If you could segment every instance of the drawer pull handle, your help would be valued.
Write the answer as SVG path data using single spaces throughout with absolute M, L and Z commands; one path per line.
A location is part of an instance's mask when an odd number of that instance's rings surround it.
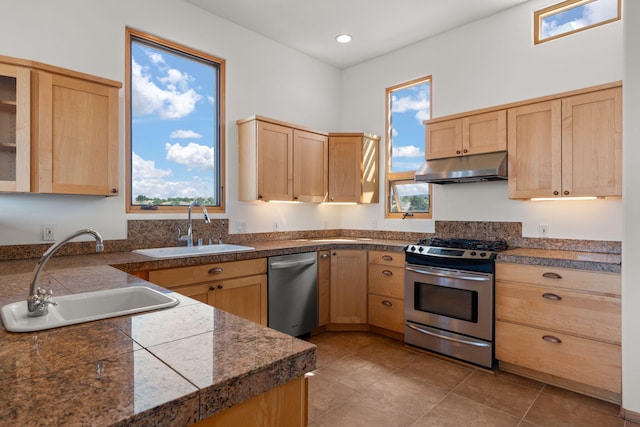
M 216 287 L 213 285 L 212 284 L 209 288 L 210 291 L 215 291 Z
M 321 255 L 321 259 L 325 259 L 329 258 L 329 254 L 325 253 Z
M 393 259 L 393 257 L 389 255 L 383 255 L 382 258 L 382 260 L 387 261 L 392 261 Z
M 218 289 L 223 289 L 223 285 L 220 284 L 218 285 L 217 286 Z
M 558 279 L 562 279 L 562 277 L 560 274 L 553 272 L 546 272 L 541 275 L 546 278 Z
M 383 275 L 392 276 L 393 274 L 393 272 L 388 270 L 384 270 L 381 272 Z
M 210 274 L 218 274 L 223 272 L 223 268 L 219 267 L 213 267 L 215 268 L 211 268 L 208 272 Z
M 384 300 L 380 303 L 383 305 L 388 307 L 392 307 L 393 303 L 387 300 Z
M 552 293 L 543 293 L 542 296 L 544 298 L 556 301 L 558 301 L 562 300 L 562 297 L 556 294 Z
M 541 338 L 544 340 L 551 343 L 558 344 L 563 342 L 558 338 L 554 336 L 550 335 L 545 335 Z

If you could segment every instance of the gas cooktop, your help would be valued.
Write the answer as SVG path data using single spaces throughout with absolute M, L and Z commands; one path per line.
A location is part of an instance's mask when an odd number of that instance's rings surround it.
M 419 255 L 455 258 L 480 258 L 491 259 L 495 258 L 498 252 L 506 250 L 508 246 L 505 240 L 484 240 L 464 239 L 442 238 L 430 238 L 426 239 L 422 239 L 414 245 L 408 245 L 405 252 Z

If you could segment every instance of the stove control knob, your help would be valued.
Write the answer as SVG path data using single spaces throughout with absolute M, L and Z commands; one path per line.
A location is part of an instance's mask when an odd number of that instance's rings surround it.
M 416 251 L 416 247 L 414 246 L 410 246 L 409 251 L 414 252 Z
M 424 249 L 421 245 L 418 249 L 419 252 L 423 252 Z
M 487 254 L 485 252 L 481 252 L 480 255 L 481 257 L 485 257 Z
M 473 251 L 471 252 L 470 253 L 471 256 L 475 256 L 478 254 L 474 251 Z

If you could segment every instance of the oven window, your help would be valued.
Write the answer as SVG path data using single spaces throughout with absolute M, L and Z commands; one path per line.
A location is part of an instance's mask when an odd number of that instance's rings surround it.
M 414 309 L 416 310 L 477 323 L 478 319 L 478 293 L 474 291 L 453 288 L 417 282 L 414 282 Z

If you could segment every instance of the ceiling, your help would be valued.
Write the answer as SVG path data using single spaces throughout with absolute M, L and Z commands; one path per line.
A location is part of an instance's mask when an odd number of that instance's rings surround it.
M 314 0 L 183 0 L 189 3 L 285 45 L 342 69 L 346 68 L 397 49 L 525 2 L 524 0 Z M 353 38 L 352 43 L 340 44 L 335 41 L 335 36 L 341 33 L 349 33 Z

